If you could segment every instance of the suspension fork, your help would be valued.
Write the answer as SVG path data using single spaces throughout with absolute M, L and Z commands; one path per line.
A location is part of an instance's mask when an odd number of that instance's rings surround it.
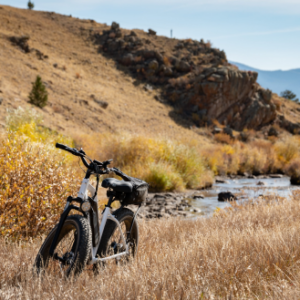
M 57 246 L 57 242 L 63 226 L 66 219 L 71 210 L 74 209 L 81 212 L 82 213 L 84 213 L 80 208 L 74 205 L 70 205 L 71 202 L 77 202 L 81 204 L 82 203 L 82 199 L 80 198 L 74 198 L 70 196 L 67 199 L 67 203 L 63 212 L 61 215 L 59 223 L 56 230 L 55 235 L 51 244 L 49 252 L 50 257 L 53 257 L 55 248 Z

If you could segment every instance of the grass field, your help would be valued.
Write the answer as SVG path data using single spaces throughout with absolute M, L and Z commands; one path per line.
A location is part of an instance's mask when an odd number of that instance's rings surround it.
M 225 211 L 220 210 L 211 218 L 202 218 L 195 220 L 173 219 L 149 221 L 139 221 L 140 231 L 140 241 L 137 259 L 124 266 L 109 265 L 95 277 L 90 271 L 84 271 L 76 281 L 70 281 L 47 274 L 41 279 L 32 274 L 33 262 L 42 241 L 38 239 L 32 242 L 11 243 L 2 238 L 0 242 L 0 299 L 7 299 L 298 299 L 300 290 L 300 272 L 299 268 L 300 258 L 300 223 L 299 219 L 300 209 L 299 192 L 290 200 L 273 197 L 256 202 L 249 202 L 241 206 L 236 205 Z

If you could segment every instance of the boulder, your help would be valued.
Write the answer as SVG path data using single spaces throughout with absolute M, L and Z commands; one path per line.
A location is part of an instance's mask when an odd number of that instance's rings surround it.
M 165 71 L 164 72 L 165 76 L 170 77 L 173 75 L 173 71 L 171 67 L 166 67 Z
M 150 35 L 154 35 L 155 36 L 156 35 L 156 31 L 152 30 L 153 29 L 148 29 L 148 34 Z
M 224 133 L 230 136 L 231 137 L 233 137 L 233 133 L 232 129 L 228 126 L 227 126 L 223 129 L 223 133 Z
M 159 62 L 158 64 L 157 60 L 153 59 L 155 60 L 150 61 L 148 65 L 148 68 L 153 70 L 157 70 L 159 66 Z
M 274 127 L 270 127 L 269 131 L 268 132 L 268 136 L 273 136 L 277 137 L 278 136 L 278 132 Z
M 130 53 L 126 54 L 120 59 L 120 62 L 122 65 L 129 66 L 134 62 L 134 58 L 132 54 Z
M 300 185 L 300 177 L 295 175 L 292 175 L 290 179 L 291 184 L 294 185 Z
M 114 22 L 112 22 L 111 27 L 112 30 L 116 30 L 120 28 L 120 25 L 118 23 Z
M 180 72 L 184 72 L 185 73 L 190 71 L 191 69 L 191 67 L 189 63 L 185 61 L 181 60 L 182 61 L 177 60 L 175 64 L 175 68 Z
M 258 181 L 257 185 L 261 186 L 265 186 L 266 184 L 264 182 L 260 181 Z
M 224 202 L 225 201 L 230 201 L 237 200 L 236 196 L 235 196 L 230 192 L 222 192 L 218 194 L 218 201 Z
M 217 183 L 228 184 L 229 182 L 225 179 L 221 177 L 217 176 L 215 178 L 215 182 Z
M 283 178 L 283 175 L 281 174 L 270 174 L 269 177 L 272 178 Z
M 218 134 L 222 132 L 222 129 L 218 127 L 214 127 L 213 131 L 211 132 L 214 134 Z

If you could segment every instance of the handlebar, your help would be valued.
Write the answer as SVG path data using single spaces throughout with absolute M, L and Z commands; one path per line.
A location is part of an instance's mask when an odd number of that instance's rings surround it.
M 107 168 L 107 164 L 108 165 L 111 163 L 112 159 L 102 162 L 95 160 L 93 161 L 89 164 L 85 158 L 86 156 L 85 152 L 81 149 L 82 150 L 78 150 L 75 148 L 71 148 L 63 144 L 57 143 L 56 143 L 55 147 L 59 149 L 64 150 L 76 156 L 80 157 L 84 165 L 93 172 L 97 173 L 98 174 L 108 174 L 108 173 L 113 171 L 113 169 L 111 169 Z

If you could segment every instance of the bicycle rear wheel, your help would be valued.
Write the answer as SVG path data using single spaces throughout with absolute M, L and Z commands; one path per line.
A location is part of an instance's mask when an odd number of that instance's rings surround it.
M 119 222 L 124 236 L 129 246 L 129 254 L 112 260 L 107 260 L 106 263 L 112 262 L 115 263 L 123 263 L 128 261 L 136 256 L 138 248 L 139 234 L 137 221 L 135 219 L 131 232 L 129 232 L 133 220 L 134 214 L 131 210 L 122 207 L 114 212 L 114 216 L 116 217 Z M 100 245 L 97 253 L 101 258 L 106 257 L 126 251 L 126 245 L 124 245 L 120 231 L 116 223 L 108 219 L 104 230 Z
M 49 253 L 51 245 L 57 229 L 57 226 L 50 232 L 40 249 L 35 261 L 35 267 L 38 273 L 46 269 L 54 274 L 60 274 L 67 277 L 71 275 L 79 275 L 85 266 L 89 258 L 92 240 L 91 237 L 90 227 L 86 218 L 80 215 L 72 215 L 67 218 L 64 224 L 58 239 L 57 245 L 54 252 L 63 260 L 60 260 L 50 258 Z

